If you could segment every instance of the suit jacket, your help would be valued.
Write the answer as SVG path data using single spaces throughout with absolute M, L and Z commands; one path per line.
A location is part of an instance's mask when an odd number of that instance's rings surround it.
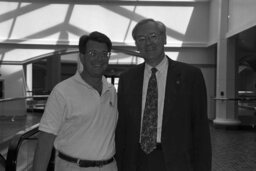
M 207 114 L 207 99 L 205 83 L 201 71 L 197 68 L 184 63 L 179 62 L 168 59 L 169 65 L 167 74 L 165 98 L 163 113 L 162 133 L 161 140 L 166 167 L 168 171 L 211 171 L 211 148 L 209 128 Z M 124 73 L 120 76 L 118 90 L 118 103 L 119 117 L 116 132 L 116 158 L 119 171 L 135 171 L 138 164 L 137 156 L 139 145 L 140 130 L 142 101 L 142 93 L 144 70 L 145 64 L 143 63 Z

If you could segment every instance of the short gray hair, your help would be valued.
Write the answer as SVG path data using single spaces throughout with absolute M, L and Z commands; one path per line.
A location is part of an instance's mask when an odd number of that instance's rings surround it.
M 144 19 L 140 21 L 137 23 L 132 31 L 132 36 L 135 41 L 137 31 L 139 27 L 149 22 L 152 22 L 156 24 L 158 29 L 159 29 L 160 33 L 166 35 L 166 27 L 163 23 L 159 21 L 155 21 L 154 19 L 150 18 L 146 19 Z

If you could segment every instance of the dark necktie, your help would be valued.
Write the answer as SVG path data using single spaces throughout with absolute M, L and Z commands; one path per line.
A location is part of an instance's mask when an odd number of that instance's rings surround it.
M 153 151 L 156 147 L 157 141 L 156 143 L 157 137 L 157 119 L 158 113 L 157 115 L 158 109 L 158 94 L 157 85 L 156 74 L 155 74 L 157 71 L 156 67 L 151 69 L 152 73 L 150 79 L 149 79 L 147 92 L 145 105 L 143 119 L 142 123 L 141 138 L 141 147 L 143 151 L 147 154 L 148 154 Z

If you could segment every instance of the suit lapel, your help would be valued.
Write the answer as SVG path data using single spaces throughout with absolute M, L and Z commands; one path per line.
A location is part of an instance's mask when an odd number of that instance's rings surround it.
M 134 125 L 136 130 L 135 132 L 139 135 L 135 137 L 139 137 L 140 131 L 141 118 L 142 100 L 143 81 L 144 75 L 144 71 L 145 65 L 144 63 L 140 65 L 139 65 L 136 72 L 133 72 L 137 74 L 135 75 L 133 75 L 133 83 L 132 81 L 133 87 L 132 85 L 131 89 L 133 93 L 132 95 L 135 96 L 131 99 L 135 100 L 131 103 L 133 104 L 133 109 L 132 111 L 134 119 L 132 120 L 136 123 Z
M 180 95 L 180 90 L 182 82 L 181 77 L 181 73 L 179 69 L 177 67 L 177 62 L 174 61 L 168 58 L 169 65 L 168 66 L 166 85 L 165 96 L 164 106 L 163 113 L 163 123 L 162 127 L 164 128 L 167 124 L 170 117 L 175 111 L 175 106 L 177 106 L 177 100 L 179 93 Z M 143 81 L 145 64 L 142 64 L 138 66 L 137 70 L 136 75 L 133 75 L 133 80 L 131 88 L 134 98 L 131 99 L 135 100 L 132 102 L 133 106 L 133 110 L 132 111 L 134 119 L 136 132 L 139 136 L 141 120 L 142 99 Z
M 169 65 L 168 67 L 166 84 L 165 97 L 164 103 L 163 118 L 162 128 L 163 127 L 168 123 L 169 118 L 173 113 L 175 110 L 175 106 L 177 106 L 177 99 L 180 91 L 181 85 L 181 72 L 177 69 L 176 64 L 177 66 L 177 62 L 173 61 L 172 60 L 168 58 Z

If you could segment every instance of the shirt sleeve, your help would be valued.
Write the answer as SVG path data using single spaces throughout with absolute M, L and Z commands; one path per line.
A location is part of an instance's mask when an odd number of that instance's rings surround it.
M 60 128 L 65 117 L 65 112 L 66 104 L 65 100 L 61 94 L 57 89 L 53 89 L 53 90 L 48 98 L 43 116 L 42 116 L 39 127 L 39 130 L 56 135 L 58 134 Z

